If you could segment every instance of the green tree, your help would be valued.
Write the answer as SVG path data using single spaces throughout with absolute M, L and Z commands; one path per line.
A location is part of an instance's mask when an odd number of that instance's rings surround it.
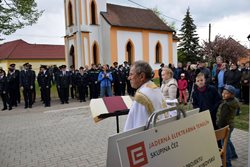
M 175 22 L 168 23 L 168 22 L 165 17 L 160 11 L 157 7 L 153 7 L 155 8 L 151 9 L 164 23 L 174 30 L 176 30 Z
M 199 44 L 199 38 L 197 33 L 196 32 L 196 25 L 195 25 L 190 13 L 190 9 L 188 8 L 185 16 L 183 20 L 182 26 L 180 30 L 181 33 L 179 34 L 180 42 L 178 48 L 178 59 L 182 62 L 184 63 L 189 61 L 193 63 L 194 63 L 200 59 L 199 52 L 200 47 Z
M 209 62 L 214 63 L 215 63 L 216 59 L 216 57 L 221 56 L 223 59 L 223 61 L 236 62 L 240 59 L 240 58 L 245 57 L 248 55 L 247 49 L 246 47 L 241 45 L 238 41 L 234 40 L 231 36 L 227 37 L 218 35 L 217 34 L 214 40 L 215 41 L 208 42 L 210 41 L 203 41 L 201 53 L 203 57 L 205 57 Z
M 43 11 L 39 11 L 37 8 L 37 3 L 33 0 L 0 0 L 0 39 L 2 35 L 9 35 L 13 33 L 17 30 L 23 28 L 23 27 L 31 25 L 37 22 L 39 17 L 42 15 Z

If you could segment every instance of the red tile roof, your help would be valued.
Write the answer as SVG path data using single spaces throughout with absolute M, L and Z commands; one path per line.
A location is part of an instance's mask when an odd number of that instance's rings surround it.
M 107 12 L 101 12 L 101 14 L 108 23 L 112 26 L 124 27 L 135 28 L 164 31 L 172 32 L 175 31 L 168 26 L 157 16 L 157 14 L 156 16 L 152 10 L 146 9 L 135 8 L 122 6 L 111 4 L 107 4 Z
M 36 44 L 30 44 L 20 39 L 21 40 L 17 40 L 5 43 L 0 45 L 0 60 L 9 59 L 65 59 L 65 49 L 64 45 L 56 45 Z

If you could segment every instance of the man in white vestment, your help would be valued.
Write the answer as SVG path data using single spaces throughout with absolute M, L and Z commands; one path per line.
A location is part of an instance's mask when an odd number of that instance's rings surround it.
M 145 125 L 147 121 L 149 116 L 156 110 L 158 110 L 166 107 L 166 103 L 159 87 L 158 87 L 151 81 L 152 73 L 152 69 L 148 63 L 143 61 L 136 61 L 132 66 L 130 70 L 129 76 L 130 84 L 131 82 L 131 87 L 137 89 L 136 93 L 135 94 L 134 100 L 131 107 L 125 124 L 124 131 L 127 131 L 135 128 L 140 127 Z

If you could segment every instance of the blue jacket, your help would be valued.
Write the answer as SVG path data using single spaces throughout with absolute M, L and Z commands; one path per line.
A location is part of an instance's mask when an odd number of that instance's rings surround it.
M 111 87 L 113 78 L 111 72 L 106 72 L 106 76 L 105 73 L 102 71 L 101 71 L 98 76 L 98 81 L 100 82 L 100 86 L 103 87 Z

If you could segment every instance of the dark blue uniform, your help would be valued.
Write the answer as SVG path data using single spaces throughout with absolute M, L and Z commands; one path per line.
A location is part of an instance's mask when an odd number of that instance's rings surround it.
M 20 74 L 20 86 L 23 87 L 23 94 L 25 102 L 25 108 L 32 108 L 33 101 L 32 100 L 32 91 L 34 83 L 34 79 L 33 74 L 31 70 L 22 70 Z
M 50 91 L 51 93 L 51 87 L 52 77 L 51 73 L 47 70 L 43 72 L 40 72 L 39 77 L 39 84 L 41 88 L 41 92 L 43 100 L 45 107 L 49 107 L 51 105 L 50 101 L 51 103 Z
M 7 90 L 9 98 L 9 110 L 11 110 L 13 106 L 17 106 L 17 82 L 15 73 L 13 70 L 12 72 L 10 71 L 7 75 Z
M 98 81 L 98 76 L 100 71 L 97 69 L 93 69 L 93 68 L 88 71 L 89 78 L 88 76 L 89 80 L 90 95 L 90 99 L 93 99 L 98 98 L 99 94 L 100 84 Z
M 69 82 L 71 81 L 70 77 L 70 73 L 67 71 L 66 70 L 64 74 L 62 70 L 58 75 L 57 77 L 57 81 L 58 87 L 60 90 L 60 99 L 62 104 L 67 103 L 68 103 L 69 95 L 69 87 L 71 83 Z
M 7 95 L 7 79 L 5 75 L 4 77 L 3 73 L 1 77 L 0 75 L 0 95 L 3 103 L 3 107 L 2 111 L 7 109 L 8 96 Z
M 84 74 L 78 73 L 76 77 L 77 85 L 79 93 L 79 98 L 80 102 L 84 102 L 86 101 L 85 96 L 87 89 L 87 88 L 89 81 L 88 73 L 86 72 L 82 73 Z

